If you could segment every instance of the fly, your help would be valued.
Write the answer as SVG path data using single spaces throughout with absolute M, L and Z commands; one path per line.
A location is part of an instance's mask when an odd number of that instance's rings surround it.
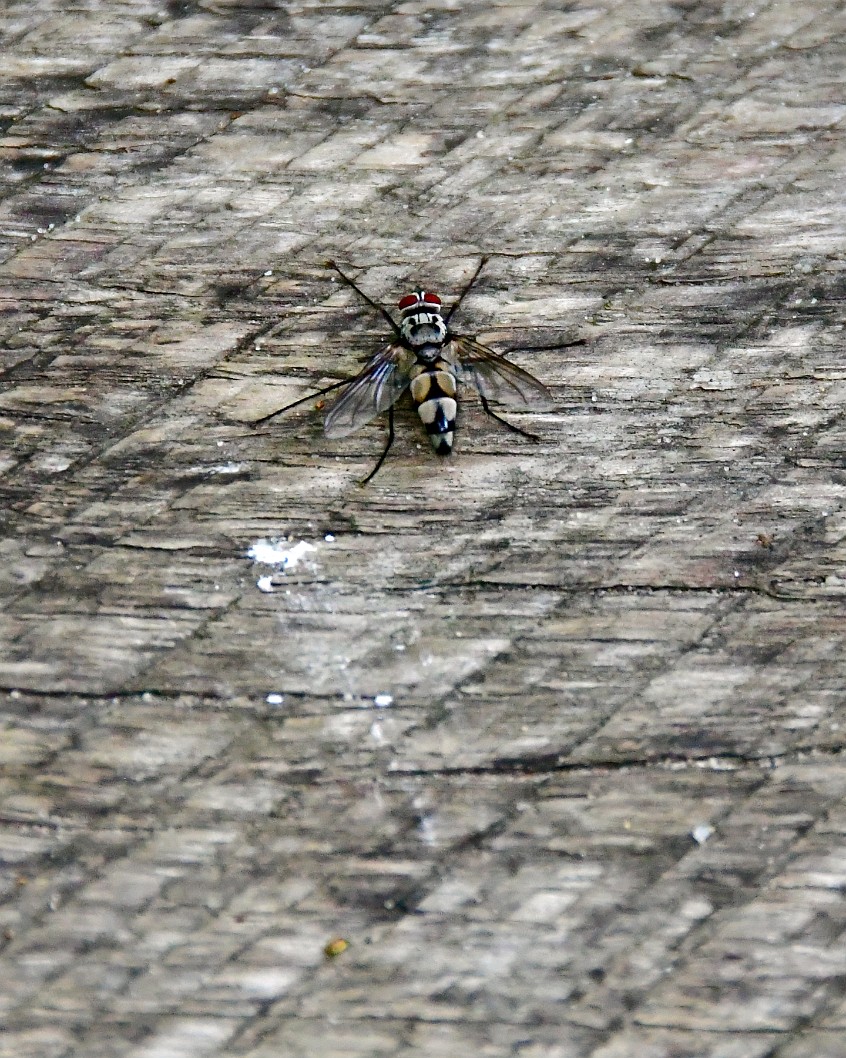
M 449 321 L 477 280 L 488 259 L 484 256 L 471 279 L 452 307 L 444 314 L 439 296 L 422 288 L 405 295 L 397 304 L 402 316 L 399 325 L 385 308 L 372 299 L 332 261 L 327 263 L 352 289 L 387 321 L 393 334 L 392 340 L 371 357 L 357 377 L 338 381 L 308 397 L 302 398 L 252 422 L 256 426 L 294 407 L 346 384 L 347 388 L 325 415 L 324 432 L 328 438 L 340 438 L 352 434 L 383 412 L 388 411 L 388 440 L 375 466 L 361 484 L 369 482 L 380 469 L 394 440 L 394 404 L 407 389 L 436 453 L 449 456 L 453 447 L 458 409 L 458 382 L 469 383 L 478 392 L 484 412 L 512 431 L 535 441 L 537 436 L 507 421 L 490 408 L 489 399 L 544 410 L 553 404 L 552 394 L 540 381 L 471 337 L 451 331 Z M 582 340 L 562 344 L 582 344 Z

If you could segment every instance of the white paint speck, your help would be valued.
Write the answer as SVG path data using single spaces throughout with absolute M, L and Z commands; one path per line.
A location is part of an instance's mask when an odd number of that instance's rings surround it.
M 284 700 L 284 695 L 277 693 L 270 693 L 266 695 L 265 701 L 270 705 L 281 705 Z
M 430 815 L 425 815 L 420 818 L 418 825 L 418 830 L 422 841 L 428 845 L 435 845 L 437 842 L 437 838 L 434 821 Z
M 316 550 L 315 546 L 305 541 L 300 541 L 290 547 L 288 541 L 260 539 L 250 546 L 247 552 L 247 556 L 257 563 L 274 566 L 280 566 L 286 571 L 292 569 L 302 561 L 308 553 Z
M 213 474 L 227 475 L 239 473 L 243 468 L 243 464 L 237 463 L 226 463 L 208 467 L 208 473 Z
M 703 823 L 694 827 L 691 832 L 691 835 L 696 842 L 701 845 L 705 843 L 714 833 L 714 828 L 707 824 Z
M 324 537 L 325 542 L 329 543 L 334 542 L 336 538 L 333 534 L 329 533 L 327 533 Z
M 391 706 L 394 700 L 392 695 L 385 693 L 380 693 L 375 696 L 374 703 L 378 708 L 386 708 Z
M 256 583 L 259 590 L 265 593 L 272 593 L 274 589 L 271 576 L 266 575 L 258 578 Z

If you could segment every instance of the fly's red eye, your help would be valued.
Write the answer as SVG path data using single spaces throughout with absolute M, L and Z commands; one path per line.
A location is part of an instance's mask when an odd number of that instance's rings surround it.
M 398 308 L 404 309 L 416 306 L 418 304 L 419 298 L 418 293 L 413 293 L 403 297 L 398 303 Z
M 428 292 L 424 292 L 422 300 L 425 304 L 439 306 L 441 305 L 441 299 L 435 294 Z

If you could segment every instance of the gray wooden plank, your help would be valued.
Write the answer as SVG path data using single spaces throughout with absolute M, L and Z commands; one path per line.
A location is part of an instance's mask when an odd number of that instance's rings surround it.
M 843 1051 L 844 493 L 842 3 L 750 4 L 309 2 L 61 5 L 37 0 L 0 11 L 0 686 L 3 696 L 0 789 L 0 1056 L 175 1058 L 179 1055 L 515 1055 L 537 1058 L 815 1058 Z M 438 461 L 410 407 L 397 409 L 397 441 L 377 478 L 359 488 L 386 438 L 382 421 L 340 441 L 325 439 L 316 401 L 254 429 L 254 420 L 357 370 L 386 328 L 325 266 L 335 258 L 387 306 L 418 283 L 455 298 L 485 253 L 490 259 L 455 321 L 543 379 L 557 398 L 553 411 L 512 414 L 539 444 L 499 429 L 466 394 L 455 456 Z

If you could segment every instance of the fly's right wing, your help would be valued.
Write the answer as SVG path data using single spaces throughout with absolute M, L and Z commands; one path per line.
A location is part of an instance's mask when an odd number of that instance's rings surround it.
M 410 383 L 408 357 L 406 350 L 398 342 L 387 346 L 371 357 L 361 372 L 348 386 L 327 413 L 324 426 L 325 436 L 332 438 L 340 438 L 353 433 L 396 402 Z
M 555 400 L 547 387 L 531 374 L 515 365 L 469 336 L 454 335 L 452 344 L 457 355 L 460 377 L 474 386 L 483 398 L 496 400 L 504 403 L 522 405 L 542 410 L 552 408 Z

